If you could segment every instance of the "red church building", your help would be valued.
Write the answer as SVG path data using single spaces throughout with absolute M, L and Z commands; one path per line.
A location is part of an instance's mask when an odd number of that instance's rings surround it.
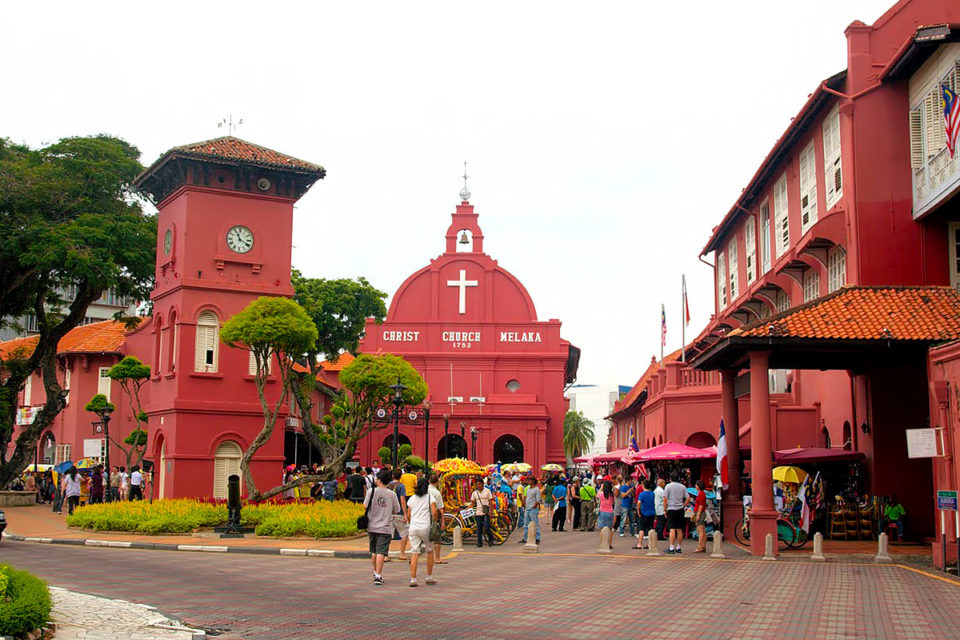
M 473 457 L 481 463 L 525 461 L 538 468 L 546 462 L 564 462 L 562 430 L 568 403 L 563 389 L 575 380 L 580 350 L 560 337 L 560 320 L 539 321 L 533 300 L 521 282 L 484 252 L 484 237 L 465 188 L 445 236 L 445 251 L 406 279 L 393 296 L 387 316 L 381 325 L 369 319 L 360 351 L 371 353 L 392 353 L 404 357 L 424 376 L 429 388 L 430 424 L 408 420 L 401 423 L 399 443 L 411 443 L 414 452 L 430 460 L 456 455 Z M 359 443 L 357 452 L 363 462 L 375 459 L 379 448 L 392 443 L 392 431 L 376 431 Z

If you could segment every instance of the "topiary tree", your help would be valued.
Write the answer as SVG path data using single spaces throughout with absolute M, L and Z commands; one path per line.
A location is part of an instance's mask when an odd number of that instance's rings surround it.
M 107 372 L 108 377 L 117 382 L 129 400 L 134 413 L 135 427 L 123 440 L 123 444 L 119 443 L 111 436 L 109 440 L 125 454 L 127 470 L 136 465 L 140 465 L 147 449 L 148 435 L 146 429 L 148 415 L 143 411 L 140 393 L 143 386 L 149 381 L 151 368 L 134 356 L 126 356 Z
M 242 455 L 240 465 L 247 488 L 248 498 L 253 501 L 262 500 L 299 485 L 319 480 L 317 476 L 303 476 L 293 482 L 278 486 L 261 493 L 248 467 L 255 453 L 271 438 L 280 411 L 286 405 L 292 380 L 294 379 L 294 363 L 317 341 L 317 330 L 312 320 L 296 302 L 287 298 L 271 297 L 261 297 L 251 303 L 242 311 L 228 320 L 221 329 L 220 339 L 230 347 L 247 349 L 253 353 L 256 366 L 254 379 L 264 416 L 264 426 Z M 266 400 L 265 389 L 270 372 L 270 362 L 276 363 L 276 370 L 281 380 L 279 398 L 272 405 Z
M 411 445 L 405 443 L 398 446 L 398 460 L 401 461 L 405 460 L 408 456 L 412 455 L 413 449 Z
M 414 469 L 425 469 L 425 462 L 423 458 L 419 456 L 410 454 L 403 459 L 403 465 L 410 465 Z
M 391 461 L 392 453 L 391 448 L 384 446 L 379 449 L 377 454 L 382 464 L 386 465 Z

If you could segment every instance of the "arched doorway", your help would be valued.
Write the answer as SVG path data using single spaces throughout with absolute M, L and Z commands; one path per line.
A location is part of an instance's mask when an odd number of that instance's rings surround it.
M 53 432 L 46 432 L 41 440 L 40 451 L 40 461 L 44 464 L 52 464 L 55 462 L 56 446 L 56 441 Z
M 843 450 L 852 450 L 853 446 L 852 441 L 852 433 L 851 426 L 848 420 L 843 423 Z
M 493 451 L 493 458 L 496 463 L 514 463 L 523 461 L 523 457 L 524 449 L 522 441 L 517 437 L 512 435 L 503 435 L 495 441 Z
M 413 446 L 409 438 L 409 437 L 399 432 L 398 437 L 398 447 L 405 444 Z M 389 434 L 384 440 L 382 446 L 392 449 L 393 443 L 393 434 Z
M 712 434 L 705 432 L 695 432 L 688 437 L 686 441 L 687 446 L 699 448 L 707 448 L 716 444 L 716 439 Z
M 437 459 L 451 458 L 455 457 L 466 458 L 468 454 L 468 450 L 466 440 L 458 434 L 449 434 L 440 438 L 437 448 Z
M 824 448 L 831 449 L 831 439 L 829 429 L 825 426 L 822 427 L 823 444 Z
M 242 450 L 236 442 L 230 441 L 225 441 L 218 446 L 215 455 L 213 498 L 228 498 L 227 487 L 229 475 L 240 475 L 240 460 L 242 456 Z M 243 481 L 241 476 L 241 487 Z

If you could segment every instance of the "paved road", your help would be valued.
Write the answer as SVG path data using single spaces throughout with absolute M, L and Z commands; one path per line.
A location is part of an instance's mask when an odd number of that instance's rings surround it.
M 0 561 L 33 571 L 58 586 L 155 605 L 191 625 L 222 632 L 222 638 L 339 638 L 385 636 L 393 638 L 581 638 L 587 636 L 681 638 L 909 638 L 954 637 L 960 621 L 960 585 L 900 567 L 857 564 L 715 560 L 685 553 L 682 557 L 643 558 L 622 553 L 609 557 L 575 553 L 595 548 L 595 534 L 546 534 L 543 555 L 522 555 L 512 540 L 494 552 L 469 550 L 436 571 L 441 584 L 409 589 L 407 566 L 397 561 L 386 565 L 384 587 L 372 587 L 369 561 L 68 547 L 4 541 L 0 547 Z M 616 540 L 617 551 L 626 551 L 630 538 Z M 550 555 L 550 540 L 565 552 Z

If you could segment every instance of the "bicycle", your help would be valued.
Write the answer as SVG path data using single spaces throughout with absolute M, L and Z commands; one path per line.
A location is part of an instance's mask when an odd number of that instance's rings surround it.
M 782 551 L 803 546 L 806 541 L 806 532 L 799 528 L 799 532 L 803 534 L 803 539 L 801 543 L 798 529 L 788 518 L 779 513 L 776 520 L 778 547 Z M 736 523 L 734 530 L 735 538 L 740 545 L 744 546 L 750 546 L 750 521 L 749 512 Z

